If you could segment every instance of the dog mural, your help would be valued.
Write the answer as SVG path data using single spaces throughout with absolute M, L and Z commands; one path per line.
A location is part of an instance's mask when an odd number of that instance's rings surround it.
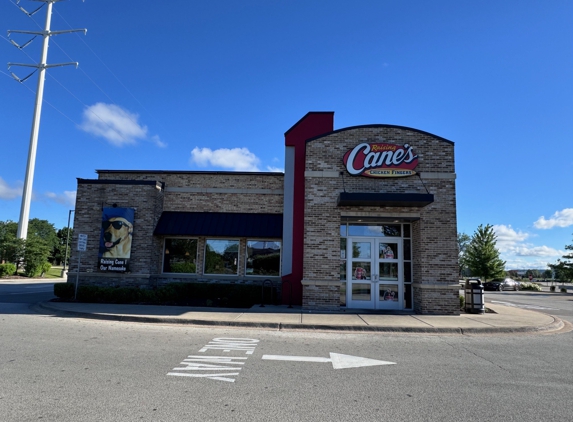
M 129 271 L 129 261 L 131 257 L 134 214 L 135 210 L 131 208 L 104 208 L 102 215 L 102 223 L 100 239 L 99 258 L 99 271 L 114 272 L 124 272 Z
M 133 227 L 129 221 L 122 217 L 113 217 L 108 220 L 103 222 L 104 235 L 104 243 L 105 251 L 102 255 L 102 257 L 109 258 L 130 258 L 131 251 L 132 235 Z

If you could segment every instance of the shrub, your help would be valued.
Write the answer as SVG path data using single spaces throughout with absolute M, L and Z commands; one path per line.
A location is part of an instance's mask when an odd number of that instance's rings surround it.
M 237 308 L 248 308 L 261 301 L 261 285 L 201 283 L 171 283 L 153 290 L 130 287 L 113 287 L 79 286 L 77 294 L 77 301 L 97 303 L 146 303 L 187 306 L 221 306 Z M 54 289 L 54 294 L 63 299 L 72 299 L 74 294 L 74 283 L 56 283 Z M 265 286 L 265 301 L 268 305 L 271 301 L 271 294 L 270 287 Z M 273 286 L 272 298 L 275 302 L 279 299 Z
M 538 284 L 530 282 L 522 282 L 520 286 L 521 291 L 522 290 L 537 291 L 542 291 L 542 288 Z
M 55 283 L 54 286 L 54 295 L 60 298 L 65 300 L 69 300 L 73 299 L 75 291 L 75 284 L 73 283 L 67 282 L 69 283 Z
M 16 265 L 11 263 L 6 263 L 4 264 L 0 264 L 0 277 L 12 275 L 16 272 Z
M 550 290 L 551 292 L 555 292 L 556 288 L 556 286 L 550 286 Z
M 559 290 L 563 293 L 567 293 L 568 292 L 567 288 L 563 287 Z
M 465 307 L 465 297 L 462 295 L 460 295 L 459 298 L 460 305 L 460 309 L 462 309 L 462 311 Z
M 41 269 L 41 274 L 42 276 L 50 271 L 50 270 L 52 266 L 49 262 L 46 262 L 42 264 Z

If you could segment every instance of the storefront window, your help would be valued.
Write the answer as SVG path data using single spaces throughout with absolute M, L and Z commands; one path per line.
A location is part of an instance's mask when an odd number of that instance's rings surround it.
M 205 257 L 204 274 L 236 275 L 238 268 L 238 260 L 239 240 L 230 240 L 208 239 L 207 238 L 205 248 Z
M 372 284 L 368 283 L 352 283 L 352 301 L 372 301 Z
M 399 290 L 398 285 L 392 284 L 379 284 L 379 300 L 382 301 L 399 302 Z
M 379 225 L 359 223 L 349 223 L 348 228 L 348 235 L 351 236 L 379 237 L 401 237 L 401 225 L 397 224 L 395 225 Z
M 389 242 L 387 243 L 379 243 L 379 258 L 382 259 L 390 259 L 394 260 L 395 259 L 399 259 L 399 253 L 398 244 Z
M 280 261 L 281 243 L 277 241 L 255 240 L 247 241 L 246 275 L 273 276 L 280 276 Z
M 197 239 L 165 239 L 163 270 L 164 273 L 179 273 L 196 274 L 197 249 Z
M 365 259 L 370 259 L 371 257 L 371 246 L 372 246 L 370 242 L 352 242 L 352 258 Z
M 352 280 L 371 280 L 371 262 L 352 262 Z
M 345 260 L 346 260 L 346 243 L 347 239 L 345 238 L 341 238 L 340 241 L 340 259 Z
M 411 260 L 411 241 L 408 239 L 404 239 L 403 243 L 404 255 L 404 259 L 407 260 Z

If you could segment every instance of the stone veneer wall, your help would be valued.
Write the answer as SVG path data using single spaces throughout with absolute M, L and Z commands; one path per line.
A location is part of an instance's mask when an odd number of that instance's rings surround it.
M 457 250 L 457 234 L 454 153 L 453 144 L 433 135 L 405 128 L 385 126 L 349 128 L 308 142 L 306 152 L 305 203 L 305 230 L 303 282 L 303 306 L 312 309 L 336 309 L 341 305 L 337 292 L 340 288 L 339 273 L 340 238 L 339 229 L 342 216 L 387 217 L 420 217 L 412 226 L 414 263 L 414 312 L 426 314 L 459 314 Z M 361 142 L 411 144 L 420 161 L 416 171 L 422 175 L 423 183 L 418 176 L 399 178 L 373 178 L 349 175 L 343 163 L 343 155 Z M 340 192 L 401 193 L 426 193 L 426 189 L 434 195 L 435 202 L 423 208 L 365 207 L 337 207 L 337 199 Z
M 202 275 L 205 237 L 198 238 L 198 273 L 194 275 L 184 275 L 162 274 L 163 238 L 152 234 L 162 211 L 272 213 L 283 214 L 283 174 L 277 173 L 199 172 L 135 171 L 98 171 L 99 179 L 90 184 L 88 180 L 78 184 L 74 230 L 73 249 L 70 268 L 70 281 L 75 281 L 74 275 L 77 270 L 77 253 L 75 249 L 78 233 L 88 234 L 88 251 L 82 254 L 82 270 L 80 274 L 80 282 L 103 286 L 129 286 L 152 287 L 172 282 L 189 281 L 227 283 L 260 283 L 263 278 L 245 276 L 245 261 L 246 239 L 240 239 L 239 260 L 239 274 L 235 276 L 220 276 Z M 106 208 L 114 203 L 120 207 L 136 207 L 130 274 L 114 274 L 97 272 L 97 251 L 99 243 L 102 203 Z M 153 186 L 129 184 L 144 181 L 164 186 L 160 191 Z M 280 292 L 280 277 L 274 277 L 275 285 Z

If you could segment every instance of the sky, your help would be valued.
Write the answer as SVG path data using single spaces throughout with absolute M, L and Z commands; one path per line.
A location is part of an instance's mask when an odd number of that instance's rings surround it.
M 96 169 L 282 171 L 284 167 L 284 132 L 309 111 L 335 111 L 335 129 L 364 124 L 389 124 L 413 127 L 455 142 L 458 232 L 472 235 L 479 225 L 493 225 L 498 238 L 497 246 L 508 269 L 544 268 L 565 254 L 564 246 L 573 243 L 573 3 L 569 0 L 483 0 L 479 2 L 440 0 L 346 0 L 232 0 L 149 2 L 130 0 L 71 0 L 54 3 L 51 31 L 86 28 L 87 32 L 51 36 L 47 63 L 79 62 L 79 67 L 67 66 L 47 69 L 30 217 L 47 220 L 63 229 L 75 204 L 76 178 L 97 178 Z M 29 67 L 0 67 L 0 220 L 19 220 L 37 81 L 37 74 L 18 84 L 11 72 L 22 80 L 34 69 Z M 34 64 L 40 60 L 41 37 L 20 50 L 10 43 L 6 30 L 42 30 L 45 19 L 45 8 L 29 18 L 16 5 L 16 0 L 0 0 L 0 58 L 5 62 Z M 9 37 L 22 47 L 32 36 L 14 33 Z M 18 4 L 30 13 L 41 3 L 23 0 Z

